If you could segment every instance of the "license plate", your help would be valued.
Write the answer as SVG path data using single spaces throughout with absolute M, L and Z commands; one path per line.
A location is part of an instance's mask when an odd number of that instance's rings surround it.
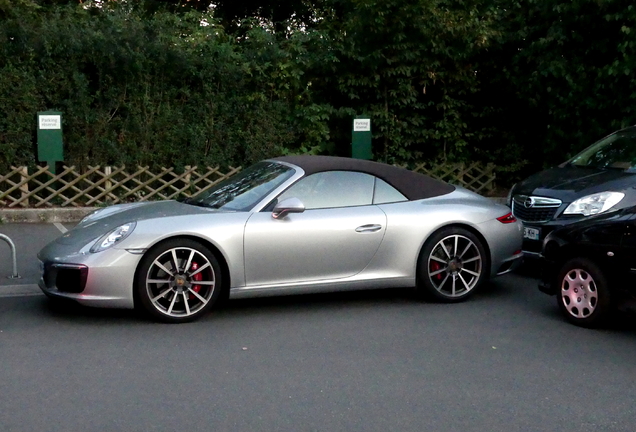
M 535 228 L 525 227 L 524 228 L 523 237 L 527 239 L 534 240 L 539 240 L 540 236 L 540 230 Z

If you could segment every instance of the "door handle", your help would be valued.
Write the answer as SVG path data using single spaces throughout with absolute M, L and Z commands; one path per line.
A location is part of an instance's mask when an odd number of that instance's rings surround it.
M 379 231 L 382 227 L 381 225 L 373 224 L 369 224 L 367 225 L 363 225 L 356 228 L 355 231 L 359 233 L 370 232 L 375 232 Z

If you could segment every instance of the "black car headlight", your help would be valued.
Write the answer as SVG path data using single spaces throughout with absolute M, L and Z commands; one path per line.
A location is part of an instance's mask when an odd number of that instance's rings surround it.
M 595 215 L 607 211 L 617 204 L 624 198 L 625 194 L 620 192 L 602 192 L 586 196 L 576 200 L 569 205 L 562 214 L 569 215 L 579 214 L 585 216 Z

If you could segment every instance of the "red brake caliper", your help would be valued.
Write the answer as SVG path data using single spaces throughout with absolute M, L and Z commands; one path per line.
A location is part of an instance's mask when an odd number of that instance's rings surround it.
M 200 272 L 191 277 L 195 281 L 201 281 L 203 277 L 202 273 Z M 198 263 L 194 262 L 193 262 L 190 268 L 191 271 L 196 271 L 199 267 Z M 201 285 L 194 285 L 193 284 L 192 289 L 194 292 L 199 293 L 200 289 L 201 289 Z M 194 294 L 189 294 L 189 299 L 193 299 L 194 298 Z
M 440 269 L 441 269 L 441 265 L 437 262 L 435 261 L 431 261 L 430 264 L 430 272 L 432 273 Z M 439 280 L 443 279 L 442 278 L 442 273 L 439 273 L 434 276 L 434 277 Z

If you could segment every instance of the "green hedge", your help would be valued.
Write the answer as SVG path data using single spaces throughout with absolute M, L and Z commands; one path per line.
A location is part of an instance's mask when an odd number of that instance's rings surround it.
M 74 7 L 39 9 L 30 15 L 14 9 L 15 15 L 0 23 L 0 111 L 6 114 L 0 117 L 0 166 L 34 164 L 33 141 L 36 111 L 54 109 L 64 112 L 65 162 L 81 166 L 89 164 L 196 165 L 241 165 L 275 154 L 298 140 L 303 131 L 293 115 L 294 105 L 280 89 L 280 81 L 271 78 L 288 66 L 288 54 L 273 37 L 257 27 L 249 32 L 249 41 L 239 43 L 214 25 L 200 26 L 202 14 L 179 15 L 159 13 L 152 17 L 139 16 L 120 8 L 107 12 L 86 10 Z
M 35 164 L 35 112 L 52 109 L 63 111 L 66 163 L 83 167 L 89 164 L 170 166 L 199 165 L 245 165 L 264 157 L 292 152 L 349 155 L 351 119 L 356 114 L 370 115 L 373 121 L 373 146 L 375 159 L 406 165 L 418 160 L 479 161 L 498 164 L 499 178 L 507 182 L 548 165 L 553 165 L 613 130 L 636 122 L 636 29 L 636 7 L 626 0 L 527 0 L 315 0 L 302 2 L 302 13 L 288 22 L 272 22 L 265 16 L 214 16 L 214 10 L 181 12 L 178 6 L 163 10 L 158 2 L 102 2 L 103 7 L 91 7 L 69 0 L 0 0 L 0 167 Z M 267 2 L 267 8 L 276 16 L 276 2 Z M 153 8 L 128 6 L 148 4 Z

